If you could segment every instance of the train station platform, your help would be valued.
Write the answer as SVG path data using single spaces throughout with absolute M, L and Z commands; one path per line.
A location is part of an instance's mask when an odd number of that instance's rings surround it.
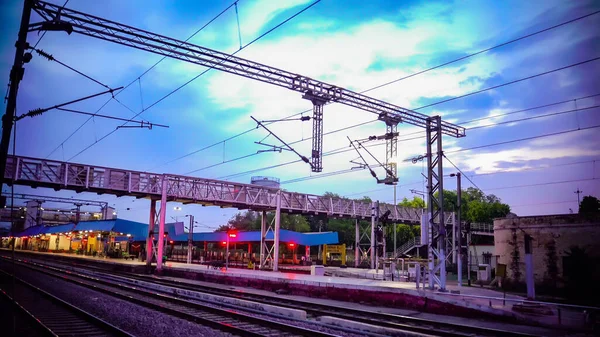
M 160 276 L 164 277 L 206 282 L 242 288 L 273 292 L 284 295 L 304 296 L 323 299 L 358 303 L 382 307 L 399 308 L 429 313 L 474 318 L 493 318 L 508 322 L 532 324 L 541 326 L 584 327 L 585 317 L 580 311 L 542 305 L 543 310 L 517 310 L 526 298 L 476 286 L 464 286 L 459 288 L 457 284 L 448 283 L 446 292 L 421 288 L 417 290 L 415 282 L 388 281 L 373 279 L 308 275 L 288 272 L 277 272 L 237 268 L 215 269 L 210 266 L 175 262 L 166 262 Z M 90 263 L 102 265 L 108 269 L 142 273 L 147 270 L 144 262 L 119 259 L 109 259 L 61 253 L 45 253 L 16 250 L 16 254 L 22 254 L 43 256 L 62 261 L 85 260 Z M 2 254 L 10 251 L 2 248 Z

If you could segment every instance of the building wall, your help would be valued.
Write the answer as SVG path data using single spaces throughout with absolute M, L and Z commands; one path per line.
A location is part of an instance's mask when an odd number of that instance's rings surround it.
M 586 220 L 575 214 L 565 215 L 535 216 L 494 219 L 494 231 L 495 251 L 498 256 L 498 263 L 506 264 L 508 277 L 512 279 L 514 275 L 511 269 L 512 256 L 515 244 L 519 253 L 519 269 L 521 273 L 520 282 L 525 282 L 525 251 L 524 240 L 525 234 L 529 234 L 533 239 L 532 244 L 532 253 L 535 283 L 541 283 L 549 279 L 548 270 L 548 254 L 551 249 L 552 242 L 554 242 L 556 254 L 556 265 L 558 269 L 557 285 L 562 287 L 564 278 L 564 263 L 572 246 L 584 247 L 587 254 L 593 261 L 589 269 L 591 278 L 599 279 L 600 270 L 597 265 L 600 260 L 600 220 L 591 221 Z

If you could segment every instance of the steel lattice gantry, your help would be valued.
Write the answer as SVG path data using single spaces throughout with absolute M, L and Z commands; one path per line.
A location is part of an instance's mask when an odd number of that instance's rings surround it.
M 65 31 L 69 34 L 73 32 L 151 52 L 157 54 L 223 71 L 303 93 L 303 97 L 313 102 L 313 130 L 318 136 L 313 138 L 312 156 L 313 171 L 322 171 L 322 126 L 323 104 L 337 102 L 376 114 L 387 125 L 386 169 L 386 183 L 394 184 L 397 180 L 395 156 L 397 147 L 397 124 L 402 122 L 426 128 L 431 137 L 439 137 L 439 152 L 441 153 L 441 134 L 457 137 L 465 137 L 465 128 L 439 120 L 432 125 L 428 116 L 358 93 L 304 76 L 178 40 L 81 12 L 76 11 L 43 1 L 25 0 L 15 62 L 11 74 L 11 84 L 7 106 L 7 112 L 3 121 L 2 143 L 0 148 L 3 161 L 0 166 L 3 170 L 8 150 L 8 143 L 12 126 L 18 85 L 23 73 L 23 54 L 26 49 L 26 33 L 34 31 Z M 41 22 L 29 23 L 32 9 L 42 17 Z M 438 221 L 431 208 L 430 213 L 431 222 Z M 438 239 L 443 240 L 444 231 L 440 231 Z M 429 172 L 436 167 L 429 165 Z M 438 164 L 441 171 L 441 156 Z M 431 199 L 433 191 L 429 189 Z M 433 163 L 430 156 L 428 163 Z M 439 284 L 443 289 L 446 284 Z

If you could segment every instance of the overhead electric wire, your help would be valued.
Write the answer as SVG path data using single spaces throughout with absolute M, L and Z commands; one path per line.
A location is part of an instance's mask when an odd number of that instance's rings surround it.
M 503 116 L 532 110 L 555 105 L 566 103 L 573 101 L 599 96 L 600 94 L 589 95 L 578 98 L 533 107 L 496 115 L 479 118 L 468 121 L 458 123 L 458 125 L 462 125 L 482 120 L 495 118 Z M 349 129 L 377 121 L 378 120 L 371 120 L 340 129 L 323 134 L 325 135 Z M 558 113 L 553 113 L 540 116 L 533 116 L 522 120 L 527 120 L 546 117 L 560 114 Z M 419 136 L 405 139 L 399 139 L 398 142 L 420 139 L 423 136 Z M 313 137 L 299 140 L 289 143 L 291 145 L 311 139 Z M 402 136 L 421 134 L 425 131 L 417 131 L 411 133 L 405 134 Z M 580 110 L 588 109 L 588 107 L 567 111 L 570 112 L 576 112 Z M 385 143 L 366 145 L 367 147 L 384 145 Z M 200 169 L 189 172 L 194 173 L 205 168 Z M 296 161 L 285 163 L 286 165 L 294 163 Z M 255 128 L 245 131 L 246 134 Z M 221 142 L 209 146 L 211 147 L 221 143 Z M 213 165 L 212 167 L 223 164 L 223 163 Z M 505 124 L 509 122 L 496 123 L 499 124 Z M 474 127 L 470 129 L 477 129 L 481 127 Z M 346 149 L 338 153 L 347 152 Z M 251 157 L 250 155 L 246 156 L 243 156 L 244 158 Z M 230 137 L 230 139 L 237 137 L 237 136 Z M 336 150 L 341 150 L 345 148 L 341 148 Z M 567 113 L 566 111 L 561 113 Z M 516 122 L 515 120 L 510 122 Z M 252 155 L 258 154 L 256 153 Z
M 578 179 L 561 181 L 551 182 L 538 183 L 521 185 L 510 186 L 506 186 L 491 188 L 487 188 L 488 192 L 490 190 L 498 190 L 514 188 L 530 187 L 534 187 L 551 185 L 567 183 L 578 182 L 588 181 L 599 180 L 599 178 L 589 178 L 585 179 Z
M 57 59 L 52 55 L 40 49 L 32 48 L 34 50 L 41 56 L 49 60 L 49 61 L 53 61 L 74 72 L 108 89 L 112 89 L 109 86 L 80 71 L 68 65 Z
M 310 8 L 320 2 L 322 0 L 315 0 L 315 1 L 290 17 L 268 30 L 236 51 L 230 54 L 231 57 L 243 50 L 281 26 L 294 18 Z M 132 118 L 135 118 L 146 111 L 178 91 L 179 90 L 195 80 L 208 72 L 213 69 L 215 65 L 213 65 L 180 86 L 173 90 L 138 113 Z M 70 158 L 69 161 L 76 157 L 96 144 L 109 136 L 119 129 L 115 129 L 102 137 L 83 149 L 79 152 Z M 226 61 L 228 59 L 226 58 L 219 63 L 219 64 Z M 122 125 L 124 125 L 128 122 L 126 122 Z
M 489 127 L 500 125 L 513 123 L 542 118 L 548 117 L 581 111 L 600 107 L 600 105 L 588 106 L 590 107 L 579 108 L 563 111 L 557 112 L 541 115 L 532 116 L 514 120 L 494 123 L 467 128 L 467 130 L 472 130 Z
M 433 70 L 486 52 L 542 33 L 549 31 L 554 29 L 580 20 L 599 13 L 600 11 L 597 11 L 550 27 L 549 27 L 521 37 L 514 39 L 505 42 L 453 60 L 441 64 L 391 81 L 385 83 L 359 92 L 361 94 L 363 94 L 380 88 Z M 184 158 L 202 151 L 217 145 L 221 143 L 241 136 L 256 129 L 252 128 L 230 137 L 225 140 L 217 142 L 215 144 L 201 148 L 163 164 L 156 167 L 159 167 Z M 312 109 L 308 109 L 301 112 L 285 117 L 286 118 L 291 118 L 312 111 Z M 414 110 L 425 108 L 421 107 Z M 365 124 L 360 124 L 356 126 L 364 125 Z M 366 124 L 371 122 L 365 122 Z M 312 137 L 306 139 L 312 139 Z
M 459 61 L 478 55 L 503 46 L 528 38 L 554 29 L 563 26 L 600 13 L 600 11 L 595 11 L 595 12 L 585 15 L 576 18 L 541 30 L 535 32 L 515 39 L 510 40 L 505 42 L 479 51 L 447 62 L 441 64 L 400 78 L 383 84 L 372 88 L 360 93 L 363 93 L 377 89 L 409 78 L 429 71 L 434 70 Z
M 517 139 L 506 141 L 478 146 L 467 148 L 465 148 L 449 151 L 445 153 L 455 153 L 460 152 L 489 147 L 524 141 L 548 137 L 580 131 L 598 128 L 600 127 L 600 125 L 592 126 L 563 131 L 546 134 Z
M 482 193 L 485 195 L 486 193 L 474 183 L 468 175 L 467 175 L 446 156 L 446 154 L 443 154 L 443 156 L 455 169 L 459 171 L 461 175 L 465 177 L 470 183 Z
M 468 175 L 461 171 L 461 174 L 470 180 L 469 177 L 472 177 L 498 174 L 507 173 L 520 173 L 535 170 L 540 170 L 558 167 L 565 166 L 589 163 L 594 163 L 600 159 L 590 160 L 549 165 L 516 170 L 510 170 L 498 171 L 486 173 L 474 174 Z M 330 172 L 336 174 L 324 174 L 312 176 L 308 176 L 296 178 L 281 182 L 281 184 L 300 182 L 306 180 L 310 180 L 327 177 L 333 175 L 339 175 L 349 173 L 353 171 L 344 172 L 345 170 L 339 170 L 341 171 Z M 345 196 L 350 196 L 364 193 L 388 190 L 388 188 L 383 188 L 369 191 L 360 192 L 353 194 L 347 195 Z M 419 183 L 422 181 L 418 181 L 413 183 L 406 183 L 398 184 L 397 187 L 407 186 L 413 184 Z M 363 171 L 360 169 L 355 169 L 354 172 L 358 172 Z M 444 175 L 444 177 L 448 177 L 450 175 Z
M 423 106 L 412 110 L 418 110 L 437 105 L 441 104 L 473 95 L 483 92 L 495 89 L 516 83 L 542 76 L 559 71 L 560 71 L 577 66 L 596 61 L 600 59 L 600 57 L 597 57 L 583 61 L 582 61 L 565 66 L 526 77 L 490 87 L 462 95 L 454 97 Z
M 572 132 L 583 130 L 596 128 L 600 127 L 600 126 L 595 126 L 559 132 L 520 139 L 503 142 L 484 145 L 471 148 L 460 149 L 458 150 L 446 152 L 447 153 L 451 153 L 464 151 L 473 149 L 478 148 L 482 148 L 494 146 L 528 140 L 541 138 L 553 136 L 562 134 Z M 289 165 L 302 161 L 296 160 L 279 164 L 251 170 L 228 175 L 217 178 L 218 179 L 228 179 L 253 173 L 271 169 Z M 335 149 L 323 154 L 324 158 L 326 156 L 338 154 L 353 151 L 353 150 L 346 147 Z M 366 145 L 366 147 L 372 147 L 381 146 L 385 145 L 385 143 Z M 420 137 L 411 138 L 400 140 L 398 142 L 412 140 L 422 138 Z
M 97 114 L 82 111 L 78 110 L 62 108 L 56 108 L 57 110 L 74 113 L 77 114 L 88 115 L 92 115 L 95 117 L 117 120 L 122 121 L 128 121 L 128 119 L 113 116 Z M 166 125 L 158 124 L 154 123 L 150 123 L 150 125 L 154 126 L 163 127 L 169 127 Z M 138 123 L 142 124 L 146 122 L 142 121 L 132 121 L 130 122 Z
M 223 10 L 191 35 L 183 42 L 187 42 L 228 10 L 236 3 L 241 0 L 236 0 L 236 1 Z M 123 88 L 123 90 L 117 92 L 115 96 L 117 96 L 124 91 L 134 83 L 140 80 L 142 77 L 168 57 L 164 56 L 160 59 L 149 68 Z M 92 117 L 90 117 L 75 130 L 60 144 L 48 155 L 45 157 L 47 158 L 51 155 L 66 142 L 86 124 L 90 121 Z M 110 98 L 95 112 L 98 113 L 110 102 Z

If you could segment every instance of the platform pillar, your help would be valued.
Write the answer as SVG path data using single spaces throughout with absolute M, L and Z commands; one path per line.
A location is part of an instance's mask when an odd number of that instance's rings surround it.
M 371 226 L 371 230 L 370 251 L 370 267 L 371 269 L 375 269 L 375 263 L 376 265 L 375 257 L 376 259 L 375 244 L 376 240 L 375 236 L 376 216 L 376 208 L 377 204 L 374 202 L 372 202 L 372 209 Z
M 156 200 L 151 199 L 150 204 L 150 208 L 149 229 L 148 236 L 146 240 L 146 266 L 150 268 L 152 262 L 153 252 L 154 247 L 153 244 L 155 226 L 156 210 Z
M 267 218 L 266 211 L 262 211 L 261 214 L 261 229 L 260 250 L 260 268 L 263 268 L 265 264 L 265 254 L 266 224 Z
M 279 248 L 280 238 L 280 227 L 281 205 L 281 189 L 277 193 L 277 202 L 276 200 L 277 205 L 275 217 L 274 243 L 273 271 L 278 271 Z
M 358 219 L 355 219 L 355 261 L 354 266 L 355 268 L 359 266 L 360 252 L 360 230 L 359 223 Z
M 165 239 L 164 241 L 165 223 L 167 207 L 167 176 L 163 174 L 162 179 L 162 183 L 161 204 L 159 225 L 158 246 L 157 259 L 157 263 L 156 270 L 161 272 L 162 268 L 163 258 L 164 245 Z

